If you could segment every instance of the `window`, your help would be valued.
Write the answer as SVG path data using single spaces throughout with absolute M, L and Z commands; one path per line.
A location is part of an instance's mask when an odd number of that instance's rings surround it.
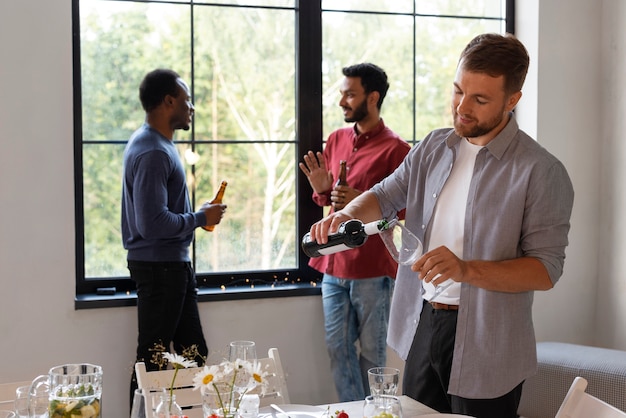
M 74 50 L 76 198 L 77 307 L 87 307 L 98 289 L 113 288 L 131 304 L 133 285 L 126 268 L 126 253 L 121 244 L 120 211 L 122 153 L 127 140 L 145 117 L 138 98 L 138 86 L 145 73 L 157 67 L 173 68 L 189 83 L 196 109 L 192 130 L 176 132 L 175 141 L 185 164 L 193 205 L 212 198 L 223 179 L 229 181 L 224 200 L 229 206 L 226 217 L 213 233 L 197 229 L 191 252 L 202 295 L 240 293 L 252 298 L 278 290 L 317 293 L 316 283 L 320 275 L 307 267 L 308 260 L 299 249 L 300 238 L 324 212 L 310 201 L 311 189 L 296 165 L 307 149 L 320 150 L 328 133 L 345 123 L 337 106 L 341 67 L 368 60 L 386 69 L 391 87 L 381 111 L 387 125 L 413 144 L 433 128 L 449 125 L 449 91 L 458 55 L 469 39 L 480 32 L 505 32 L 506 22 L 511 22 L 512 0 L 429 1 L 395 0 L 206 0 L 73 0 Z

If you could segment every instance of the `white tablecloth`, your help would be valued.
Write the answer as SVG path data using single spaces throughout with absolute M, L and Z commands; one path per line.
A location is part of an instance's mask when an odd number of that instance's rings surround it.
M 413 399 L 404 395 L 399 397 L 402 405 L 403 418 L 411 418 L 418 417 L 422 415 L 433 414 L 437 414 L 437 411 L 428 407 Z M 348 414 L 350 418 L 363 418 L 363 407 L 364 401 L 354 401 L 352 402 L 347 402 L 330 404 L 330 410 L 331 414 L 334 414 L 334 412 L 343 410 Z M 329 405 L 319 405 L 325 409 L 329 406 Z

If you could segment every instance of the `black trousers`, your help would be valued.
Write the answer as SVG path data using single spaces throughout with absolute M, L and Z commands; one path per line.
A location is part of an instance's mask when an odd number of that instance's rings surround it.
M 469 415 L 478 418 L 517 418 L 517 409 L 520 401 L 523 382 L 510 392 L 500 398 L 490 399 L 469 399 L 447 394 L 448 389 L 453 355 L 458 311 L 448 310 L 435 310 L 429 303 L 424 302 L 419 325 L 406 362 L 403 380 L 403 393 L 424 404 L 442 413 L 452 413 Z
M 197 286 L 195 274 L 189 262 L 142 262 L 128 260 L 128 266 L 131 278 L 136 283 L 137 293 L 138 335 L 136 360 L 145 362 L 147 371 L 159 369 L 157 348 L 161 346 L 168 352 L 172 344 L 176 353 L 181 354 L 195 344 L 198 354 L 194 360 L 201 366 L 209 353 L 203 333 L 197 303 Z M 137 386 L 135 376 L 133 371 L 130 398 L 132 403 L 134 390 Z

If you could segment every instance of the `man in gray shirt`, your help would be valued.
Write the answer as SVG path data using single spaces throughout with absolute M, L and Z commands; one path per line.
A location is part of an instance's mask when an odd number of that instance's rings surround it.
M 312 226 L 311 236 L 321 243 L 345 220 L 357 218 L 365 222 L 391 217 L 406 207 L 405 226 L 422 240 L 426 252 L 412 266 L 399 265 L 389 324 L 388 343 L 406 361 L 402 392 L 439 411 L 470 415 L 479 418 L 515 418 L 524 380 L 536 372 L 536 348 L 532 317 L 533 291 L 551 289 L 562 274 L 574 194 L 571 182 L 563 164 L 519 128 L 512 112 L 519 100 L 529 61 L 525 47 L 511 35 L 486 34 L 475 37 L 461 54 L 454 82 L 452 109 L 454 128 L 433 131 L 413 149 L 394 173 L 354 200 L 342 210 L 332 214 Z M 437 286 L 452 284 L 439 294 Z

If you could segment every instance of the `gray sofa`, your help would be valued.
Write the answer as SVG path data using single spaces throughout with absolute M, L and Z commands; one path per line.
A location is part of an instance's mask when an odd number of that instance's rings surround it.
M 626 412 L 626 351 L 615 350 L 581 345 L 555 342 L 541 342 L 537 344 L 538 368 L 538 374 L 526 381 L 523 387 L 522 397 L 518 411 L 520 417 L 529 418 L 554 418 L 571 384 L 576 376 L 584 377 L 588 382 L 587 392 Z

